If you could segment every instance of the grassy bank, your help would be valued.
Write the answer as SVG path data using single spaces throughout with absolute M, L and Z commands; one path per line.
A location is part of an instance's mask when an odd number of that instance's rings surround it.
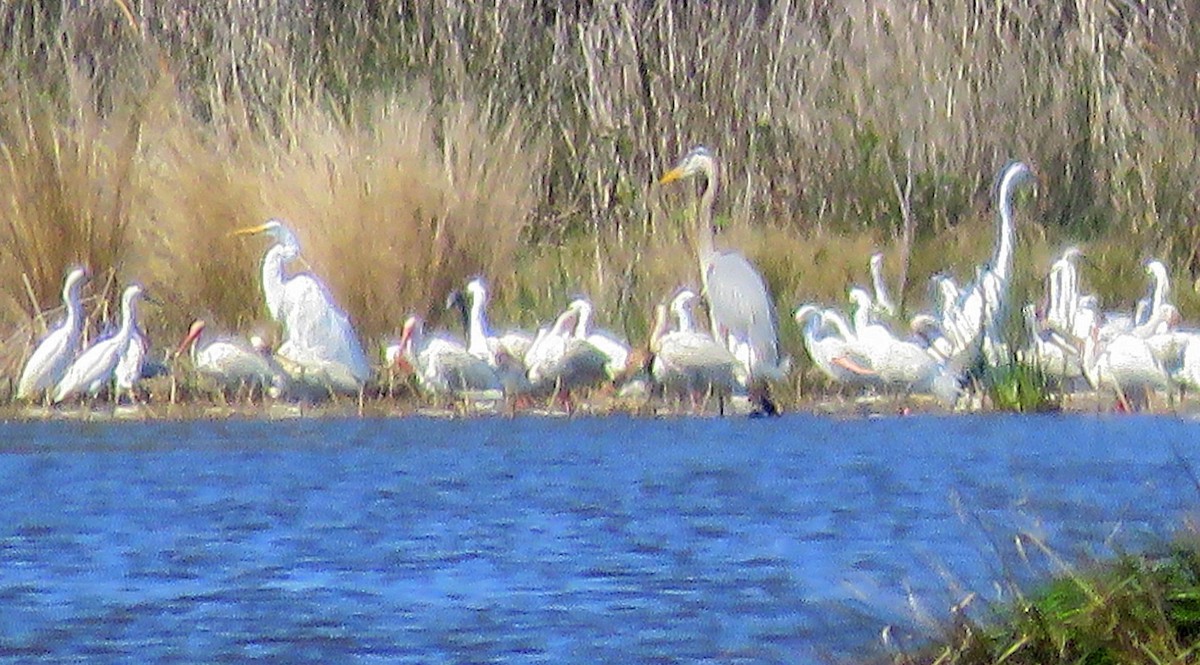
M 912 647 L 888 640 L 891 656 L 878 660 L 896 665 L 978 665 L 1002 663 L 1017 665 L 1175 663 L 1195 663 L 1200 645 L 1200 540 L 1192 528 L 1160 552 L 1123 556 L 1068 571 L 1027 594 L 1018 592 L 1014 602 L 996 610 L 988 621 L 970 618 L 963 608 L 953 608 L 950 620 L 942 627 L 943 635 L 936 643 Z M 1026 540 L 1027 548 L 1045 547 Z
M 836 9 L 818 2 L 483 2 L 147 2 L 0 4 L 0 64 L 9 74 L 0 85 L 0 329 L 5 339 L 0 371 L 12 375 L 42 324 L 33 313 L 55 305 L 67 264 L 84 261 L 98 274 L 86 291 L 98 321 L 126 280 L 141 280 L 166 303 L 144 313 L 145 326 L 159 345 L 175 341 L 197 315 L 240 330 L 265 317 L 256 277 L 262 243 L 228 238 L 229 231 L 276 215 L 288 219 L 300 235 L 308 264 L 326 279 L 370 346 L 392 335 L 410 310 L 435 314 L 448 289 L 479 273 L 492 281 L 496 322 L 528 325 L 547 319 L 577 291 L 592 296 L 603 324 L 640 341 L 654 303 L 681 282 L 696 283 L 686 188 L 660 190 L 654 179 L 694 142 L 710 144 L 724 161 L 726 187 L 718 205 L 725 243 L 745 250 L 763 270 L 783 312 L 804 301 L 842 302 L 848 281 L 865 282 L 867 257 L 885 250 L 889 275 L 911 311 L 925 303 L 925 278 L 946 269 L 967 280 L 991 252 L 993 174 L 1012 156 L 1032 161 L 1042 177 L 1036 194 L 1020 201 L 1018 269 L 1029 286 L 1063 243 L 1084 243 L 1093 259 L 1084 279 L 1110 303 L 1130 303 L 1142 289 L 1141 260 L 1161 255 L 1186 285 L 1200 273 L 1195 230 L 1200 186 L 1195 179 L 1200 57 L 1191 8 L 1152 2 L 1134 6 L 1085 1 L 1051 9 L 1031 0 L 1006 3 L 852 2 Z M 1186 317 L 1200 311 L 1191 288 L 1176 291 Z M 785 344 L 800 356 L 797 330 L 784 320 Z

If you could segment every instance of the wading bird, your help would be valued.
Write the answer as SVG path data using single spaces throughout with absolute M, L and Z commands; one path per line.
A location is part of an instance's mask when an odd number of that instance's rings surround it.
M 461 344 L 437 335 L 425 335 L 423 318 L 413 315 L 405 321 L 399 345 L 403 357 L 411 366 L 422 389 L 436 397 L 464 397 L 467 393 L 491 391 L 497 398 L 501 395 L 503 387 L 493 368 L 484 360 L 473 355 Z
M 574 300 L 570 303 L 569 307 L 577 312 L 577 321 L 574 333 L 574 338 L 586 341 L 606 357 L 605 368 L 610 380 L 623 376 L 627 369 L 630 350 L 629 345 L 607 330 L 595 329 L 592 325 L 593 306 L 589 300 L 581 297 Z
M 203 320 L 195 320 L 176 350 L 176 356 L 188 351 L 197 372 L 227 390 L 237 390 L 244 386 L 249 390 L 256 388 L 265 391 L 273 388 L 277 392 L 285 391 L 287 379 L 283 371 L 271 357 L 257 349 L 248 341 L 230 336 L 214 334 Z
M 94 397 L 106 386 L 113 384 L 115 371 L 122 355 L 130 341 L 136 322 L 136 306 L 144 291 L 140 285 L 134 284 L 126 288 L 122 296 L 122 316 L 120 326 L 114 334 L 108 337 L 98 340 L 76 358 L 54 390 L 53 401 L 57 403 L 78 395 L 85 394 Z
M 743 254 L 735 251 L 718 251 L 715 247 L 712 214 L 719 183 L 716 159 L 708 149 L 701 146 L 689 151 L 677 165 L 662 176 L 659 183 L 666 184 L 682 178 L 703 176 L 706 182 L 697 206 L 696 219 L 698 244 L 697 253 L 704 293 L 708 300 L 713 338 L 727 342 L 731 351 L 742 357 L 748 385 L 758 409 L 769 414 L 775 412 L 766 381 L 782 379 L 786 371 L 780 353 L 775 309 L 763 278 Z
M 87 274 L 84 268 L 75 268 L 67 275 L 62 292 L 66 315 L 61 323 L 47 333 L 40 342 L 24 366 L 19 380 L 16 394 L 19 399 L 35 399 L 55 387 L 62 379 L 78 352 L 82 336 L 83 318 L 80 291 Z
M 883 266 L 884 254 L 876 253 L 871 256 L 870 263 L 870 270 L 874 292 L 874 304 L 876 309 L 888 317 L 896 317 L 897 309 L 889 294 L 883 272 Z
M 273 219 L 261 225 L 235 231 L 234 235 L 266 235 L 276 242 L 265 254 L 262 263 L 262 284 L 267 308 L 272 318 L 282 325 L 285 338 L 276 353 L 298 368 L 298 375 L 291 377 L 297 382 L 346 394 L 357 394 L 371 375 L 370 367 L 347 315 L 335 303 L 328 289 L 317 277 L 306 271 L 287 277 L 285 265 L 300 256 L 300 246 L 294 234 L 279 220 Z
M 734 371 L 739 362 L 727 348 L 707 333 L 689 329 L 671 330 L 665 305 L 659 304 L 656 309 L 655 325 L 651 335 L 649 347 L 653 355 L 651 374 L 656 382 L 663 386 L 664 390 L 690 399 L 692 410 L 697 411 L 709 396 L 718 398 L 718 411 L 723 412 L 726 398 L 731 394 L 735 381 Z M 687 298 L 680 304 L 680 296 L 696 297 L 689 291 L 683 291 L 671 305 L 677 312 L 686 306 Z
M 957 335 L 962 336 L 964 344 L 955 355 L 956 365 L 964 367 L 970 366 L 981 351 L 989 364 L 996 365 L 1004 360 L 1005 348 L 1002 330 L 1007 311 L 1014 260 L 1016 233 L 1013 217 L 1012 200 L 1015 189 L 1018 185 L 1034 177 L 1028 165 L 1018 161 L 1010 164 L 1002 171 L 998 191 L 999 211 L 995 251 L 990 265 L 980 268 L 975 281 L 963 289 L 958 301 L 952 327 Z

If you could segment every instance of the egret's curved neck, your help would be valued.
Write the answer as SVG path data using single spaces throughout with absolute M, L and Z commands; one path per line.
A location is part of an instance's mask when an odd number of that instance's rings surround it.
M 678 330 L 681 332 L 693 332 L 693 324 L 690 312 L 688 310 L 687 303 L 678 301 L 672 304 L 672 309 L 678 321 Z
M 284 297 L 285 275 L 285 264 L 295 257 L 297 253 L 294 247 L 284 244 L 276 244 L 266 251 L 262 265 L 262 284 L 267 307 L 272 319 L 281 321 L 281 309 Z
M 119 340 L 128 340 L 132 335 L 134 331 L 136 318 L 136 298 L 128 298 L 123 303 L 121 325 L 117 334 Z
M 63 298 L 66 311 L 66 315 L 64 326 L 73 336 L 81 333 L 83 321 L 81 301 L 80 297 L 81 281 L 75 281 L 68 285 L 63 292 Z
M 1151 314 L 1155 315 L 1162 311 L 1162 305 L 1166 302 L 1169 295 L 1170 289 L 1169 279 L 1164 272 L 1156 270 L 1154 273 L 1155 279 L 1155 286 L 1153 296 Z
M 469 313 L 468 350 L 472 355 L 487 354 L 488 350 L 487 342 L 488 330 L 485 310 L 486 302 L 486 295 L 482 293 L 472 290 L 471 295 L 471 304 Z
M 870 325 L 870 301 L 860 295 L 854 296 L 855 310 L 853 315 L 854 329 L 858 335 Z
M 712 160 L 704 160 L 702 170 L 706 180 L 705 187 L 698 203 L 697 214 L 697 251 L 701 266 L 702 275 L 707 274 L 707 262 L 715 251 L 715 247 L 713 223 L 713 211 L 715 199 L 719 184 L 719 177 L 716 163 Z
M 882 263 L 878 261 L 872 261 L 870 265 L 871 269 L 873 285 L 877 304 L 888 313 L 895 313 L 895 308 L 887 289 L 882 270 Z
M 1003 281 L 1007 281 L 1012 274 L 1015 239 L 1015 228 L 1013 218 L 1012 197 L 1015 177 L 1011 174 L 1002 181 L 999 193 L 1000 203 L 1000 215 L 997 245 L 992 264 L 992 271 Z

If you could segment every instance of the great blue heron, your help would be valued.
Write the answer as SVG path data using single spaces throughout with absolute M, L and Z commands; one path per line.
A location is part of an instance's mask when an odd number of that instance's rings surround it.
M 84 318 L 82 312 L 80 291 L 87 274 L 85 268 L 73 268 L 67 276 L 61 293 L 67 316 L 43 337 L 26 363 L 19 378 L 16 395 L 20 399 L 33 399 L 52 389 L 61 381 L 72 361 L 78 353 L 81 341 Z
M 775 412 L 767 394 L 766 381 L 783 379 L 786 369 L 782 361 L 778 339 L 776 313 L 764 279 L 743 254 L 735 251 L 720 251 L 715 248 L 713 225 L 713 207 L 719 184 L 718 168 L 715 156 L 705 147 L 699 146 L 687 153 L 676 166 L 662 176 L 659 182 L 664 184 L 683 178 L 703 176 L 706 182 L 696 211 L 697 253 L 704 293 L 708 301 L 713 337 L 726 342 L 735 355 L 741 355 L 748 386 L 759 385 L 760 408 L 768 412 Z
M 195 369 L 202 375 L 225 389 L 236 389 L 244 386 L 249 389 L 256 387 L 262 390 L 273 389 L 278 392 L 286 390 L 287 378 L 281 367 L 266 353 L 255 347 L 247 340 L 225 335 L 214 334 L 203 319 L 192 322 L 175 355 L 188 351 Z
M 262 263 L 262 285 L 267 307 L 271 317 L 282 325 L 285 339 L 277 351 L 278 355 L 298 367 L 302 376 L 294 376 L 296 380 L 339 392 L 353 394 L 359 392 L 371 375 L 371 369 L 347 315 L 337 306 L 325 285 L 311 273 L 303 272 L 288 277 L 285 270 L 286 264 L 300 256 L 300 247 L 295 235 L 280 220 L 272 219 L 261 225 L 236 231 L 234 235 L 265 234 L 276 242 L 265 254 Z
M 122 296 L 121 324 L 115 333 L 108 337 L 98 340 L 76 358 L 54 390 L 53 401 L 57 403 L 74 396 L 85 393 L 94 397 L 107 385 L 111 385 L 114 379 L 114 374 L 121 357 L 130 341 L 136 322 L 136 306 L 144 291 L 140 285 L 134 284 L 126 288 Z

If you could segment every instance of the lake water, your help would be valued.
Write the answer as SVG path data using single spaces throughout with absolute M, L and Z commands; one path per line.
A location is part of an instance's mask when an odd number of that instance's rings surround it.
M 1159 544 L 1184 522 L 1200 496 L 1187 467 L 1197 462 L 1198 425 L 1172 418 L 966 416 L 846 420 L 794 415 L 778 419 L 328 419 L 263 421 L 9 423 L 0 428 L 0 657 L 113 660 L 474 663 L 495 662 L 828 662 L 877 647 L 881 630 L 891 624 L 896 640 L 921 639 L 923 612 L 937 619 L 971 591 L 985 601 L 1007 598 L 1008 581 L 1037 579 L 1050 565 L 1037 540 L 1068 561 Z

